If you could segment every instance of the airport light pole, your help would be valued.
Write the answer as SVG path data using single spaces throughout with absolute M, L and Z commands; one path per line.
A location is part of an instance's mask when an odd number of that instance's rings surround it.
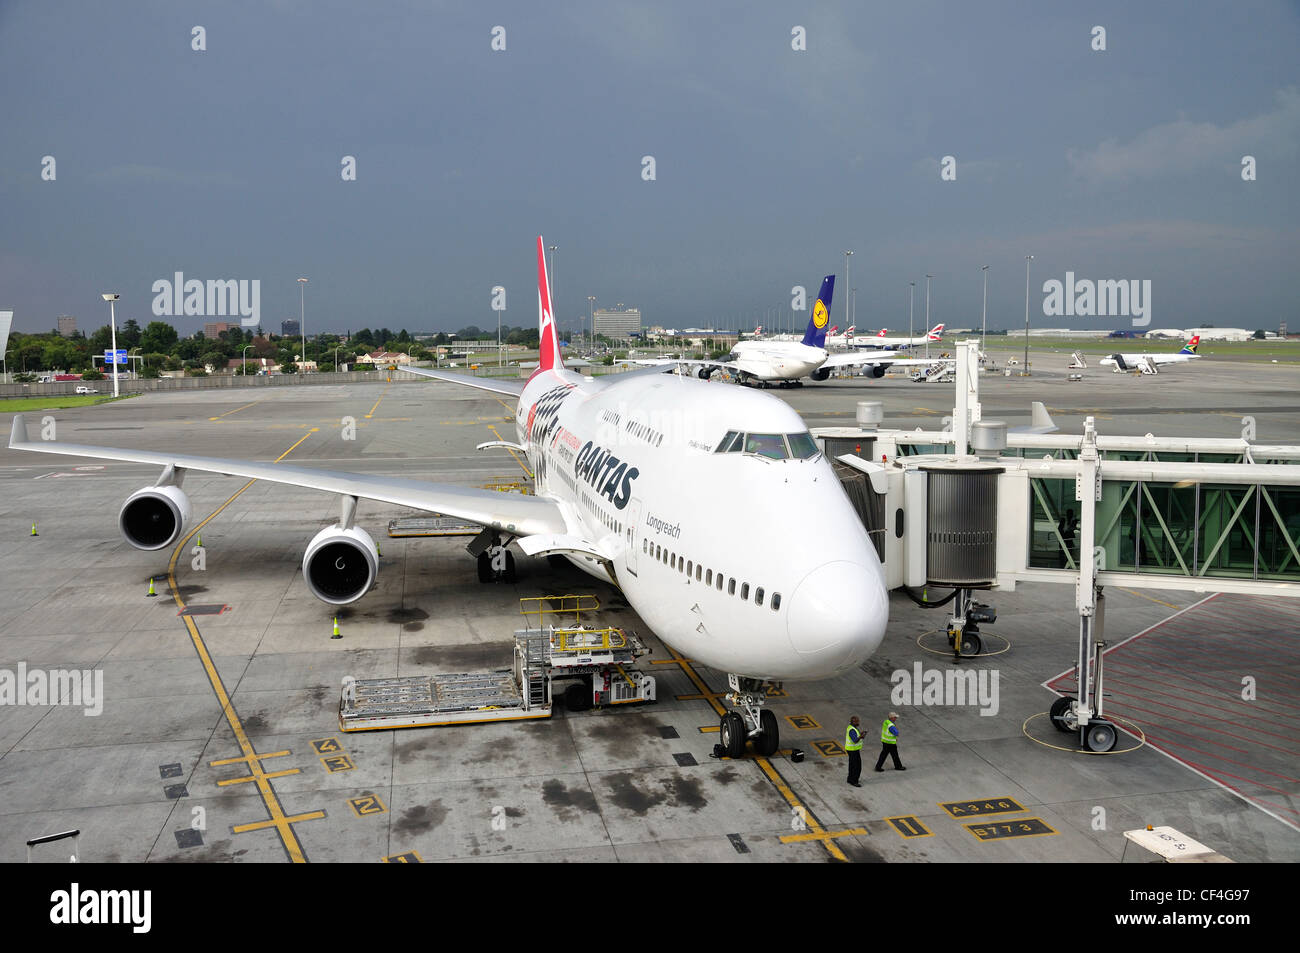
M 102 298 L 110 303 L 110 314 L 111 342 L 113 373 L 113 394 L 115 398 L 119 396 L 119 385 L 115 329 L 115 303 L 121 296 L 116 293 L 102 293 Z
M 587 300 L 589 301 L 589 318 L 588 327 L 592 328 L 594 334 L 594 303 L 596 299 L 594 296 L 587 296 Z M 585 332 L 584 335 L 584 343 L 590 350 L 590 340 Z
M 1029 292 L 1030 270 L 1030 263 L 1034 257 L 1033 255 L 1026 255 L 1026 285 L 1025 308 L 1025 337 L 1024 360 L 1021 375 L 1028 376 L 1029 328 Z
M 247 367 L 246 363 L 247 359 L 246 354 L 247 350 L 255 345 L 250 344 L 244 346 L 241 353 L 241 366 L 242 376 L 247 376 Z
M 307 354 L 305 346 L 305 285 L 309 279 L 301 277 L 296 280 L 300 283 L 300 331 L 302 338 L 302 363 L 305 364 L 307 359 Z M 299 368 L 300 373 L 304 373 L 304 368 Z
M 341 347 L 341 344 L 334 349 L 335 357 L 334 368 L 336 374 L 338 371 L 338 353 Z
M 987 304 L 987 273 L 989 269 L 990 265 L 986 265 L 981 268 L 983 275 L 983 299 L 982 314 L 980 355 L 982 361 L 984 356 L 986 328 Z
M 846 259 L 846 271 L 844 287 L 845 287 L 845 328 L 849 327 L 849 297 L 848 290 L 850 283 L 850 259 L 853 254 L 852 250 L 845 250 L 844 254 Z
M 550 293 L 553 298 L 554 286 L 554 254 L 558 249 L 557 244 L 548 246 L 550 253 L 550 264 L 548 270 L 548 283 L 550 287 Z M 551 302 L 552 311 L 554 311 L 554 301 Z
M 925 345 L 925 356 L 928 361 L 928 352 L 930 321 L 930 280 L 933 276 L 927 273 L 926 278 L 926 322 L 927 331 Z
M 915 281 L 909 283 L 910 288 L 909 293 L 909 329 L 908 334 L 909 346 L 913 330 L 913 312 Z

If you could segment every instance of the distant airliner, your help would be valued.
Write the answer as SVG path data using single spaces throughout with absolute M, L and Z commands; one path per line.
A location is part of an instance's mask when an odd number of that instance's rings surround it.
M 1157 373 L 1156 368 L 1161 365 L 1187 362 L 1201 357 L 1197 352 L 1200 336 L 1196 335 L 1176 354 L 1165 354 L 1117 353 L 1099 361 L 1100 365 L 1113 367 L 1115 372 L 1135 370 L 1145 374 Z
M 834 275 L 824 277 L 802 341 L 742 341 L 734 345 L 729 355 L 723 360 L 672 359 L 636 360 L 631 363 L 647 365 L 677 365 L 697 368 L 699 377 L 707 379 L 719 370 L 726 370 L 740 383 L 763 387 L 773 383 L 786 386 L 799 384 L 806 377 L 814 381 L 825 381 L 836 367 L 865 367 L 874 378 L 882 377 L 890 366 L 934 365 L 947 359 L 920 360 L 901 357 L 889 352 L 829 352 L 825 345 L 830 332 L 826 331 L 833 294 Z

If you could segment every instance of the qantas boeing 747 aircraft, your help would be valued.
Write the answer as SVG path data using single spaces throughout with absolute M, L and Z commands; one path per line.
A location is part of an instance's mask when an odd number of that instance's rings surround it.
M 560 554 L 583 570 L 620 588 L 635 611 L 669 647 L 728 675 L 733 707 L 721 722 L 722 743 L 734 758 L 751 738 L 761 755 L 778 748 L 777 718 L 763 706 L 768 682 L 831 677 L 858 665 L 880 645 L 888 619 L 888 597 L 880 560 L 839 481 L 796 412 L 774 396 L 650 370 L 595 379 L 564 369 L 553 317 L 541 237 L 537 239 L 540 365 L 527 381 L 480 380 L 434 370 L 413 369 L 417 374 L 517 397 L 516 443 L 492 442 L 482 448 L 507 446 L 525 453 L 536 478 L 536 495 L 526 496 L 422 481 L 258 462 L 28 440 L 22 414 L 14 418 L 11 449 L 159 465 L 158 481 L 129 495 L 119 515 L 119 528 L 129 543 L 143 550 L 162 550 L 180 539 L 192 508 L 181 486 L 188 469 L 256 479 L 340 494 L 340 520 L 309 541 L 303 561 L 304 580 L 313 593 L 329 604 L 347 604 L 363 597 L 375 581 L 379 561 L 373 539 L 356 522 L 359 498 L 455 516 L 485 527 L 470 549 L 478 555 L 480 579 L 513 571 L 513 559 L 504 547 L 515 541 L 526 554 Z

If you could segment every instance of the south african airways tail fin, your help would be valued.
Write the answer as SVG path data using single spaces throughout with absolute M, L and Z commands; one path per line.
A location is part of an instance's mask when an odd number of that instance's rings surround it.
M 801 343 L 816 347 L 824 347 L 832 302 L 834 279 L 834 275 L 827 275 L 824 279 L 818 296 L 813 306 L 809 322 L 804 336 Z

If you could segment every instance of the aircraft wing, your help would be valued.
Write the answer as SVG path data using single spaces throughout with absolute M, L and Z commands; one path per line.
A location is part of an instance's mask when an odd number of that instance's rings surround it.
M 153 451 L 129 450 L 42 440 L 28 441 L 24 415 L 15 414 L 9 444 L 11 449 L 174 467 L 283 484 L 368 499 L 460 518 L 472 523 L 503 529 L 517 536 L 567 533 L 567 526 L 559 507 L 553 502 L 539 497 L 385 476 L 316 469 L 285 464 L 247 461 Z
M 406 366 L 397 368 L 402 371 L 437 380 L 459 384 L 486 391 L 518 397 L 522 392 L 526 383 L 524 379 L 494 378 L 480 378 L 433 369 Z
M 905 358 L 898 356 L 897 352 L 884 352 L 878 351 L 870 353 L 840 353 L 830 354 L 822 367 L 829 368 L 848 366 L 875 365 L 881 364 L 902 366 L 929 365 L 944 363 L 955 363 L 955 359 L 945 358 L 923 359 Z

